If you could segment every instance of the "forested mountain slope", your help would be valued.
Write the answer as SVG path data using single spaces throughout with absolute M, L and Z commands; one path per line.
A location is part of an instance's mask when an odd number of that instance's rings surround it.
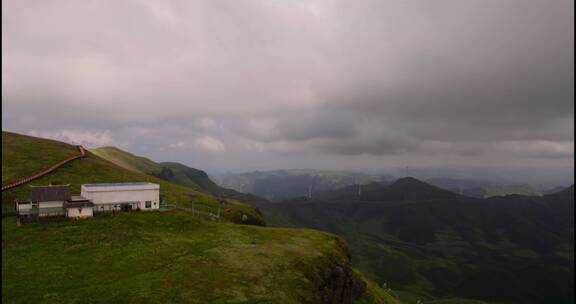
M 364 187 L 360 196 L 354 187 L 346 188 L 311 199 L 305 198 L 291 200 L 276 204 L 256 204 L 264 214 L 269 225 L 313 228 L 334 233 L 344 237 L 351 245 L 354 265 L 381 283 L 386 283 L 407 299 L 413 296 L 432 299 L 457 297 L 502 303 L 574 303 L 573 277 L 574 271 L 573 257 L 574 205 L 573 186 L 559 193 L 538 197 L 516 195 L 482 199 L 474 199 L 439 191 L 434 187 L 411 178 L 400 180 L 390 186 L 374 184 L 372 188 Z

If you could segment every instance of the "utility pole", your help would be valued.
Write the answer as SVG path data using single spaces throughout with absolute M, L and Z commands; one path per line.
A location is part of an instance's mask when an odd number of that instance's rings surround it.
M 221 208 L 224 202 L 225 201 L 221 198 L 218 199 L 219 203 L 218 210 L 217 209 L 217 214 L 218 222 L 222 221 L 221 220 L 220 218 L 221 212 Z
M 219 223 L 220 221 L 220 217 L 221 205 L 219 205 L 218 208 L 217 213 L 217 217 Z
M 308 198 L 311 199 L 312 197 L 312 185 L 309 185 L 308 190 Z

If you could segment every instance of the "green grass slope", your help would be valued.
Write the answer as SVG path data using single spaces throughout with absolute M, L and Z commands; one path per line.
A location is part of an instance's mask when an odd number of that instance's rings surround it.
M 155 175 L 159 174 L 162 169 L 161 165 L 145 157 L 137 156 L 133 154 L 119 149 L 115 147 L 102 147 L 98 148 L 92 149 L 89 151 L 102 158 L 110 161 L 120 166 L 130 170 L 151 175 Z
M 29 185 L 70 184 L 73 193 L 78 193 L 81 183 L 147 181 L 160 184 L 162 198 L 166 203 L 188 208 L 193 201 L 197 209 L 216 211 L 217 200 L 209 194 L 171 183 L 152 176 L 124 168 L 101 158 L 89 152 L 87 157 L 74 161 L 31 183 L 2 192 L 3 217 L 2 222 L 2 301 L 8 303 L 336 303 L 345 302 L 342 297 L 361 303 L 397 303 L 387 293 L 351 270 L 348 249 L 344 242 L 336 236 L 311 230 L 266 228 L 249 225 L 233 225 L 245 214 L 249 216 L 250 224 L 264 224 L 260 212 L 252 207 L 228 198 L 226 207 L 232 211 L 223 213 L 225 220 L 221 223 L 203 220 L 182 209 L 165 212 L 142 212 L 111 214 L 101 214 L 89 219 L 47 224 L 33 224 L 17 227 L 15 217 L 10 216 L 14 198 L 26 198 L 29 194 Z M 28 151 L 46 150 L 53 151 L 53 155 L 67 156 L 60 149 L 73 151 L 73 146 L 62 143 L 5 132 L 3 136 L 3 150 L 14 156 L 12 149 L 19 149 L 18 162 L 12 162 L 10 158 L 3 158 L 2 166 L 17 178 L 35 172 L 28 165 L 38 161 L 38 153 Z
M 204 171 L 186 166 L 180 163 L 172 162 L 167 162 L 157 163 L 147 158 L 139 156 L 133 154 L 114 147 L 103 147 L 90 150 L 100 157 L 126 169 L 151 175 L 172 183 L 199 191 L 244 202 L 264 201 L 265 200 L 254 195 L 241 193 L 231 189 L 224 188 L 213 182 L 210 178 Z
M 204 171 L 189 167 L 179 163 L 173 162 L 163 162 L 159 164 L 162 166 L 163 170 L 158 177 L 188 187 L 206 191 L 210 193 L 224 193 L 229 190 L 221 187 L 214 183 Z
M 30 185 L 65 184 L 70 184 L 72 193 L 80 193 L 80 185 L 86 183 L 123 182 L 152 182 L 160 184 L 161 199 L 167 204 L 188 208 L 194 203 L 195 208 L 207 212 L 216 212 L 219 204 L 216 198 L 209 194 L 174 184 L 152 176 L 126 169 L 99 157 L 89 152 L 86 158 L 79 159 L 65 165 L 53 172 L 31 182 L 6 191 L 2 191 L 2 211 L 6 212 L 14 209 L 13 199 L 17 198 L 24 199 L 29 196 Z M 37 151 L 52 151 L 52 155 L 65 155 L 66 151 L 73 150 L 74 146 L 52 141 L 10 133 L 5 135 L 3 131 L 2 143 L 3 153 L 2 164 L 3 170 L 8 170 L 12 176 L 23 177 L 33 172 L 28 166 L 45 167 L 36 165 L 38 157 Z M 264 224 L 261 214 L 255 208 L 232 199 L 228 199 L 225 208 L 229 208 L 230 212 L 223 212 L 223 218 L 240 223 L 243 214 L 248 215 L 249 223 L 258 224 Z M 11 158 L 4 158 L 4 150 L 10 155 L 17 154 L 13 150 L 18 150 L 18 161 L 14 162 Z M 23 145 L 20 140 L 24 141 Z
M 173 162 L 169 162 L 157 163 L 145 157 L 138 156 L 114 147 L 101 147 L 89 150 L 98 156 L 122 167 L 130 170 L 155 176 L 168 181 L 193 189 L 206 192 L 215 193 L 222 192 L 224 189 L 212 182 L 208 176 L 204 171 L 189 167 L 179 163 Z
M 191 216 L 185 211 L 110 214 L 79 221 L 45 224 L 33 224 L 17 227 L 14 218 L 5 218 L 2 222 L 2 300 L 6 303 L 340 303 L 338 296 L 348 293 L 354 294 L 358 303 L 397 303 L 394 299 L 379 288 L 361 282 L 359 275 L 353 275 L 344 243 L 336 236 L 311 230 L 293 229 L 279 229 L 204 221 Z
M 30 175 L 40 170 L 50 166 L 68 157 L 78 154 L 78 149 L 74 146 L 57 141 L 22 135 L 3 131 L 2 134 L 2 184 Z

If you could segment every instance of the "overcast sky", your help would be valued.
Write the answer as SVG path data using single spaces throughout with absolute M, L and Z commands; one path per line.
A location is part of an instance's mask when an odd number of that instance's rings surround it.
M 371 169 L 408 166 L 522 168 L 549 169 L 568 179 L 573 175 L 574 153 L 574 79 L 573 0 L 413 0 L 356 0 L 260 0 L 153 1 L 137 0 L 59 1 L 3 0 L 2 5 L 2 129 L 79 143 L 89 147 L 114 145 L 159 161 L 177 161 L 209 171 L 236 171 L 285 168 Z

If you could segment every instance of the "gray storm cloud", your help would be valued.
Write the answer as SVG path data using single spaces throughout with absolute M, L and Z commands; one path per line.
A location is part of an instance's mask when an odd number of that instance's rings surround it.
M 567 167 L 573 165 L 574 109 L 573 0 L 544 1 L 536 0 L 352 1 L 335 0 L 301 1 L 2 1 L 2 89 L 3 129 L 82 142 L 87 145 L 116 144 L 160 160 L 179 160 L 202 168 L 231 169 L 254 169 L 282 167 L 348 166 L 370 168 L 383 164 L 473 162 L 477 164 L 508 163 L 512 161 L 543 167 Z

